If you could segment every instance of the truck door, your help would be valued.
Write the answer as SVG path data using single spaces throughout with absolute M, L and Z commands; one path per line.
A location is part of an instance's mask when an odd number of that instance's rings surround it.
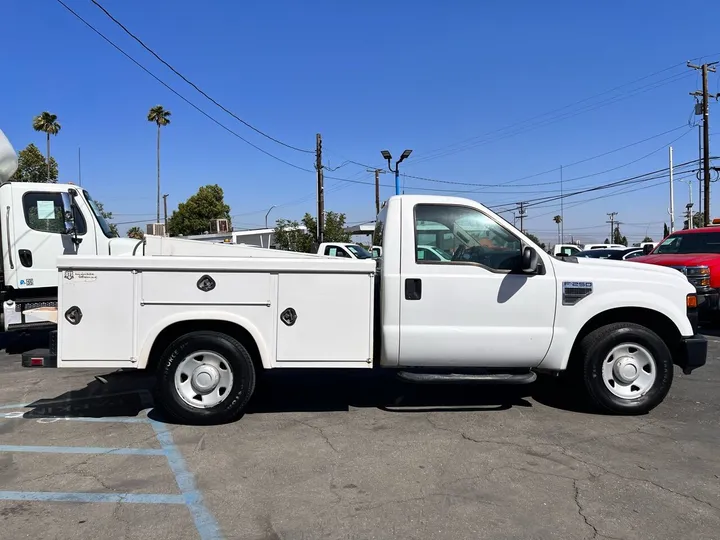
M 13 232 L 14 240 L 12 248 L 17 282 L 13 285 L 20 289 L 51 287 L 57 287 L 57 272 L 56 265 L 57 257 L 63 254 L 83 254 L 87 255 L 96 253 L 94 233 L 94 227 L 89 227 L 80 208 L 76 206 L 74 212 L 78 239 L 82 241 L 76 247 L 71 234 L 65 234 L 65 221 L 62 191 L 36 189 L 29 189 L 21 184 L 13 184 L 13 204 L 9 211 L 13 224 Z
M 439 365 L 454 366 L 521 367 L 537 365 L 543 360 L 552 341 L 557 291 L 553 268 L 548 255 L 539 250 L 538 255 L 543 264 L 544 273 L 529 276 L 519 270 L 522 248 L 522 241 L 500 221 L 476 208 L 459 204 L 416 204 L 411 200 L 404 199 L 402 213 L 404 217 L 402 233 L 399 364 L 407 366 Z M 427 256 L 428 246 L 450 255 L 449 259 Z

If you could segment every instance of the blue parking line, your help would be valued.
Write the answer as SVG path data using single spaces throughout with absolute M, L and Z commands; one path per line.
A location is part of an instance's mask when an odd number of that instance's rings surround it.
M 166 424 L 153 420 L 149 421 L 155 431 L 158 440 L 166 455 L 170 467 L 173 472 L 185 503 L 190 511 L 201 540 L 223 540 L 219 525 L 204 503 L 202 495 L 195 483 L 194 477 L 187 468 L 183 457 L 180 451 L 174 443 L 172 435 Z
M 154 494 L 114 493 L 93 493 L 71 492 L 34 492 L 12 491 L 0 491 L 0 500 L 23 501 L 61 502 L 90 503 L 128 503 L 151 504 L 172 504 L 181 505 L 185 504 L 185 500 L 182 495 Z
M 4 413 L 0 412 L 0 420 L 8 420 L 15 419 L 26 420 L 47 421 L 43 423 L 52 423 L 51 420 L 57 420 L 81 422 L 114 423 L 149 423 L 148 419 L 145 417 L 75 417 L 53 416 L 12 416 L 7 416 L 12 413 Z M 16 411 L 25 414 L 32 412 L 30 411 Z
M 12 452 L 47 453 L 70 454 L 96 454 L 119 455 L 165 455 L 165 451 L 161 449 L 145 448 L 123 448 L 101 447 L 49 446 L 35 446 L 13 445 L 0 445 L 0 452 Z

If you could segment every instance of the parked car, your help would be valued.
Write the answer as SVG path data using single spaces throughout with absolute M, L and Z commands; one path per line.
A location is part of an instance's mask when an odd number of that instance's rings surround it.
M 619 260 L 626 260 L 645 255 L 643 249 L 638 247 L 628 248 L 620 249 L 616 248 L 608 249 L 593 249 L 584 251 L 577 254 L 574 256 L 581 257 L 598 258 L 602 259 Z

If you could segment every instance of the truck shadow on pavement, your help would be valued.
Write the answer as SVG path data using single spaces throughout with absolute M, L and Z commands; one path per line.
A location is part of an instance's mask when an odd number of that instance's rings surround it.
M 392 374 L 373 372 L 342 371 L 334 370 L 296 370 L 266 374 L 260 379 L 246 414 L 298 412 L 340 412 L 355 408 L 374 408 L 397 413 L 423 413 L 435 411 L 469 411 L 486 412 L 503 411 L 514 407 L 529 408 L 534 407 L 528 398 L 547 406 L 578 412 L 592 412 L 582 401 L 571 396 L 554 381 L 541 380 L 529 385 L 425 385 L 402 382 Z M 82 389 L 69 391 L 52 398 L 38 400 L 27 405 L 31 410 L 24 414 L 25 418 L 78 417 L 95 418 L 136 417 L 147 411 L 151 420 L 168 421 L 154 405 L 152 398 L 153 376 L 144 372 L 120 371 L 96 377 Z

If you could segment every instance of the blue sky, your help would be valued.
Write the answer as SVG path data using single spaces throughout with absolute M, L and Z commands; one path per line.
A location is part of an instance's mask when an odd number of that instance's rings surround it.
M 400 169 L 407 174 L 449 182 L 499 184 L 564 166 L 564 191 L 601 185 L 667 166 L 667 144 L 673 143 L 676 164 L 697 158 L 697 128 L 688 127 L 694 100 L 687 94 L 701 87 L 698 73 L 683 66 L 687 59 L 720 60 L 720 44 L 712 32 L 702 32 L 700 17 L 673 1 L 579 3 L 415 1 L 378 2 L 284 1 L 251 2 L 164 0 L 102 0 L 101 4 L 170 63 L 228 109 L 265 132 L 292 145 L 313 150 L 316 132 L 323 134 L 325 165 L 336 168 L 347 160 L 383 167 L 380 150 L 387 148 L 397 157 L 406 147 L 415 151 Z M 7 78 L 0 88 L 0 125 L 18 150 L 31 142 L 44 149 L 44 139 L 31 128 L 32 117 L 45 109 L 57 114 L 63 130 L 52 141 L 52 153 L 59 162 L 61 181 L 77 181 L 77 152 L 82 149 L 82 182 L 121 222 L 150 222 L 155 212 L 155 128 L 145 120 L 148 108 L 159 103 L 172 111 L 172 123 L 162 134 L 162 181 L 171 209 L 206 183 L 222 185 L 236 228 L 262 226 L 266 209 L 275 204 L 269 220 L 315 212 L 315 176 L 264 155 L 201 115 L 119 53 L 54 0 L 6 0 L 0 58 Z M 565 231 L 584 241 L 602 241 L 607 235 L 606 212 L 616 211 L 628 238 L 638 241 L 647 233 L 657 240 L 667 219 L 668 185 L 660 179 L 635 186 L 646 189 L 595 200 L 619 189 L 584 194 L 565 200 Z M 241 136 L 281 159 L 312 170 L 314 156 L 284 148 L 248 129 L 201 96 L 140 47 L 88 0 L 65 0 L 80 15 L 181 94 Z M 492 206 L 558 194 L 560 174 L 558 170 L 492 189 L 405 178 L 405 191 L 429 193 L 418 188 L 475 192 L 466 195 Z M 325 208 L 346 213 L 349 223 L 374 219 L 374 188 L 370 185 L 327 179 Z M 559 212 L 558 202 L 528 208 L 527 229 L 548 241 L 556 238 L 552 216 Z M 327 175 L 369 183 L 374 179 L 363 167 L 348 163 Z M 676 214 L 687 203 L 687 185 L 677 183 Z M 711 106 L 711 132 L 720 134 L 720 104 Z M 575 165 L 568 165 L 652 137 L 649 141 Z M 720 8 L 707 5 L 707 20 L 716 20 Z M 718 75 L 710 75 L 710 91 L 720 92 Z M 381 188 L 383 200 L 393 193 L 392 187 Z M 391 174 L 381 176 L 383 184 L 392 185 Z

